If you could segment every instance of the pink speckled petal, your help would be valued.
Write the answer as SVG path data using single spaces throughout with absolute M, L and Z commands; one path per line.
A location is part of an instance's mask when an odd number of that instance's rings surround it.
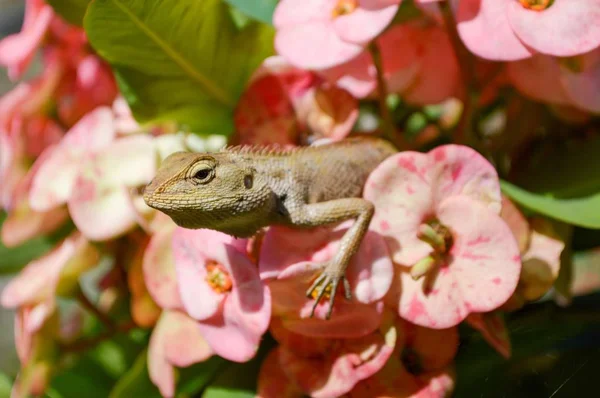
M 366 44 L 381 33 L 393 19 L 398 9 L 401 0 L 389 0 L 385 1 L 377 0 L 360 0 L 357 8 L 348 14 L 339 16 L 333 19 L 333 26 L 336 32 L 342 40 L 349 42 L 360 44 Z
M 370 175 L 365 186 L 364 197 L 374 203 L 376 211 L 369 227 L 385 237 L 394 262 L 406 265 L 411 265 L 430 253 L 432 247 L 417 238 L 417 230 L 420 224 L 433 213 L 433 208 L 430 169 L 430 160 L 427 154 L 407 151 L 395 155 L 382 162 Z
M 33 178 L 29 198 L 32 208 L 39 211 L 44 211 L 65 203 L 71 195 L 76 178 L 81 168 L 81 164 L 83 160 L 102 149 L 107 147 L 114 138 L 115 132 L 112 113 L 109 108 L 101 107 L 84 117 L 66 133 L 59 145 L 51 149 L 46 150 L 47 154 L 43 158 L 39 158 L 36 163 L 39 168 Z
M 587 52 L 600 45 L 600 0 L 554 0 L 550 7 L 542 11 L 528 10 L 516 1 L 510 1 L 506 4 L 508 20 L 516 35 L 527 45 L 539 52 L 559 56 L 571 56 Z
M 582 71 L 576 72 L 566 67 L 561 65 L 561 82 L 573 104 L 589 112 L 600 113 L 600 95 L 597 94 L 600 92 L 600 49 L 588 53 L 575 59 L 582 65 Z
M 273 17 L 273 25 L 278 29 L 280 29 L 291 26 L 304 24 L 316 20 L 328 20 L 330 16 L 336 0 L 305 0 L 300 3 L 295 0 L 281 0 L 277 5 Z
M 143 266 L 144 280 L 149 293 L 156 303 L 163 309 L 182 309 L 183 305 L 180 298 L 174 257 L 172 247 L 172 238 L 174 231 L 174 224 L 163 227 L 153 235 L 145 251 L 143 259 Z
M 517 285 L 521 267 L 519 251 L 515 240 L 509 228 L 500 217 L 477 201 L 465 196 L 455 196 L 447 199 L 440 204 L 437 215 L 441 223 L 453 230 L 454 244 L 449 253 L 452 259 L 447 266 L 442 266 L 436 276 L 428 293 L 424 293 L 423 278 L 415 282 L 407 272 L 401 273 L 401 286 L 399 312 L 403 318 L 422 326 L 439 329 L 458 325 L 470 312 L 484 312 L 493 310 L 503 304 L 513 293 Z
M 514 2 L 516 6 L 517 1 L 505 0 L 460 0 L 456 16 L 458 33 L 468 49 L 482 58 L 501 61 L 509 61 L 527 58 L 533 54 L 520 40 L 510 26 L 507 14 L 507 7 Z M 544 29 L 536 33 L 546 34 Z
M 207 359 L 214 354 L 201 334 L 196 322 L 183 313 L 172 311 L 163 311 L 150 339 L 148 354 L 148 370 L 150 379 L 157 386 L 164 397 L 173 397 L 175 390 L 175 381 L 174 366 L 184 367 Z
M 432 162 L 431 171 L 434 202 L 439 204 L 446 198 L 456 195 L 465 195 L 486 205 L 495 212 L 499 214 L 501 207 L 501 195 L 498 175 L 492 164 L 476 151 L 466 146 L 454 145 L 442 145 L 429 152 L 428 157 Z
M 566 91 L 561 82 L 561 70 L 557 59 L 548 55 L 536 54 L 531 58 L 507 64 L 507 74 L 512 84 L 522 93 L 531 98 L 536 100 L 550 103 L 567 105 L 571 103 Z
M 199 323 L 200 330 L 216 353 L 226 359 L 237 362 L 245 362 L 251 359 L 256 353 L 262 336 L 267 330 L 271 314 L 271 299 L 269 290 L 260 281 L 256 273 L 252 280 L 248 280 L 235 288 L 227 298 L 224 304 L 223 312 L 218 313 L 213 317 Z M 247 267 L 246 274 L 255 273 L 253 268 Z
M 363 46 L 343 41 L 338 36 L 328 21 L 312 21 L 305 24 L 288 27 L 283 28 L 277 31 L 275 38 L 275 47 L 278 53 L 284 57 L 293 65 L 305 69 L 326 69 L 346 62 L 360 54 L 363 50 Z

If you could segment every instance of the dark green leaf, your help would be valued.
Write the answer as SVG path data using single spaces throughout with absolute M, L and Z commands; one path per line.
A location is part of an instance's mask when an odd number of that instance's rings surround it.
M 47 0 L 48 4 L 62 17 L 71 24 L 79 26 L 83 26 L 83 18 L 90 0 Z
M 272 19 L 275 8 L 277 4 L 278 0 L 224 0 L 228 3 L 237 8 L 242 12 L 247 15 L 257 20 L 268 24 L 272 24 Z
M 191 396 L 203 390 L 209 382 L 213 380 L 216 374 L 228 364 L 229 362 L 218 356 L 214 356 L 206 361 L 184 368 L 179 369 L 179 380 L 177 386 L 178 395 L 187 396 Z
M 587 196 L 575 198 L 565 198 L 563 199 L 549 196 L 545 194 L 540 194 L 527 191 L 512 184 L 505 181 L 501 181 L 501 187 L 503 192 L 516 202 L 529 209 L 552 218 L 574 225 L 595 229 L 600 229 L 600 192 Z
M 154 385 L 149 378 L 147 366 L 147 350 L 145 350 L 140 353 L 132 367 L 118 381 L 108 396 L 110 398 L 121 398 L 140 397 L 151 398 L 153 397 L 160 398 L 161 396 L 158 390 Z
M 114 381 L 96 361 L 88 355 L 83 355 L 74 365 L 67 368 L 62 371 L 54 377 L 51 382 L 49 395 L 53 398 L 81 398 L 84 391 L 86 398 L 106 398 Z
M 196 132 L 228 134 L 233 131 L 232 112 L 250 76 L 265 58 L 273 52 L 273 28 L 257 22 L 250 23 L 242 29 L 237 28 L 229 13 L 228 6 L 220 0 L 183 0 L 175 2 L 163 0 L 94 0 L 89 7 L 84 20 L 84 25 L 91 43 L 96 49 L 114 68 L 119 85 L 135 116 L 140 122 L 173 120 Z

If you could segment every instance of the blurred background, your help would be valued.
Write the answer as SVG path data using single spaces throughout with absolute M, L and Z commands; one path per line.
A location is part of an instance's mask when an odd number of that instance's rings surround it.
M 0 307 L 0 371 L 12 376 L 16 375 L 19 367 L 18 361 L 14 347 L 13 334 L 13 312 Z M 19 31 L 23 20 L 24 6 L 24 2 L 20 0 L 0 0 L 0 39 L 5 36 Z M 14 85 L 7 79 L 6 69 L 0 67 L 0 97 Z M 10 278 L 11 277 L 0 274 L 0 293 Z M 0 242 L 0 257 L 6 256 L 2 252 L 4 248 Z

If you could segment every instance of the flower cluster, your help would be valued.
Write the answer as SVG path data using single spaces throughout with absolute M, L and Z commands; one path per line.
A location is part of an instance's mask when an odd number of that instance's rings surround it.
M 1 293 L 0 304 L 16 311 L 15 340 L 22 368 L 13 388 L 15 398 L 44 393 L 61 358 L 93 343 L 75 315 L 65 318 L 57 300 L 72 300 L 96 317 L 109 336 L 134 329 L 148 330 L 147 367 L 150 379 L 164 397 L 177 396 L 178 369 L 218 356 L 239 364 L 253 359 L 270 334 L 274 341 L 260 366 L 256 396 L 364 397 L 369 396 L 446 397 L 455 389 L 459 325 L 468 324 L 506 358 L 513 350 L 502 313 L 515 311 L 547 294 L 557 280 L 567 239 L 561 224 L 538 215 L 527 216 L 502 192 L 499 175 L 508 176 L 505 163 L 516 162 L 521 136 L 514 145 L 496 139 L 498 134 L 510 141 L 515 133 L 503 131 L 512 102 L 499 121 L 478 110 L 504 104 L 504 93 L 549 104 L 559 119 L 580 123 L 600 111 L 600 0 L 403 0 L 281 0 L 274 9 L 275 51 L 252 75 L 230 112 L 236 129 L 229 137 L 197 135 L 178 124 L 176 112 L 139 125 L 132 113 L 137 99 L 117 87 L 114 71 L 90 46 L 83 28 L 68 24 L 44 0 L 27 0 L 23 31 L 0 41 L 0 61 L 14 81 L 21 78 L 38 51 L 44 71 L 0 98 L 0 203 L 7 215 L 1 226 L 2 244 L 12 248 L 38 236 L 60 236 L 53 250 L 27 264 Z M 141 193 L 165 158 L 176 151 L 215 151 L 226 145 L 277 145 L 290 148 L 341 140 L 357 132 L 384 136 L 403 150 L 380 163 L 368 176 L 362 195 L 376 208 L 368 230 L 345 274 L 353 297 L 348 301 L 339 290 L 325 293 L 338 297 L 327 320 L 328 303 L 317 303 L 304 293 L 338 249 L 353 220 L 311 229 L 271 226 L 250 239 L 238 239 L 216 231 L 184 229 L 144 203 Z M 79 281 L 91 269 L 103 271 L 100 282 L 93 284 L 99 299 L 91 301 Z M 401 107 L 427 120 L 412 138 L 398 130 L 412 122 Z

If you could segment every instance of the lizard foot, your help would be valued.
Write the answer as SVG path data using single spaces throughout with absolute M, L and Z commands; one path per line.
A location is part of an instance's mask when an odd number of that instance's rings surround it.
M 329 307 L 326 315 L 326 319 L 330 319 L 333 308 L 336 293 L 340 282 L 343 282 L 345 298 L 349 300 L 352 298 L 350 286 L 343 273 L 340 276 L 338 271 L 331 272 L 327 270 L 330 267 L 326 267 L 322 274 L 315 280 L 306 292 L 307 297 L 315 298 L 315 302 L 312 308 L 310 316 L 311 318 L 314 316 L 314 312 L 317 306 L 325 294 L 329 294 Z

